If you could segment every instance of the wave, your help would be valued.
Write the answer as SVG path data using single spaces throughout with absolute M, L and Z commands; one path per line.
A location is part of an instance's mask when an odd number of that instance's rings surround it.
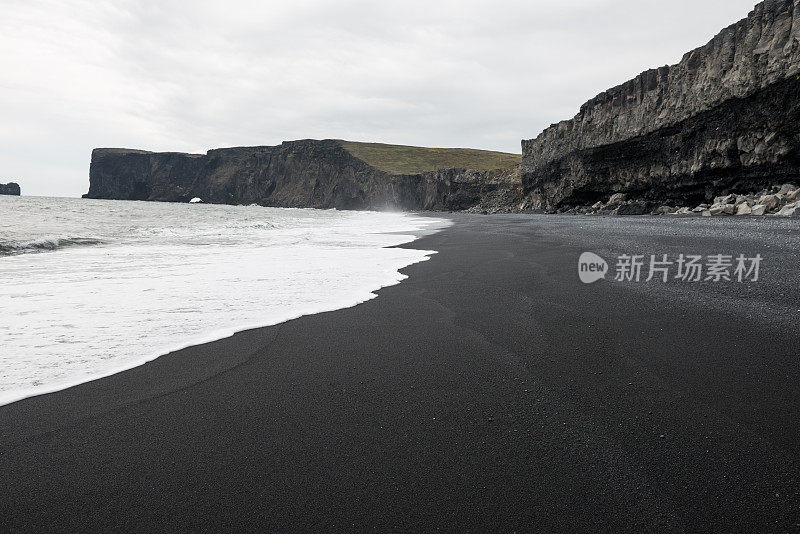
M 34 240 L 12 241 L 0 241 L 0 256 L 16 255 L 19 254 L 53 251 L 68 247 L 101 245 L 107 242 L 94 238 L 66 237 L 64 238 L 46 238 Z

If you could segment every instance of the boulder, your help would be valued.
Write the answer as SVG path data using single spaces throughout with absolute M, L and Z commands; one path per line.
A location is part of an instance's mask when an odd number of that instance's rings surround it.
M 640 201 L 629 201 L 620 205 L 614 212 L 616 215 L 643 215 L 649 213 L 652 209 L 652 205 L 648 205 L 647 203 Z
M 651 212 L 651 215 L 666 215 L 671 213 L 675 210 L 672 207 L 664 205 L 665 206 L 660 206 L 655 209 Z
M 692 212 L 697 213 L 701 213 L 709 209 L 709 205 L 705 204 L 700 204 L 692 210 Z
M 789 204 L 785 206 L 779 211 L 776 214 L 776 216 L 789 217 L 800 217 L 800 202 L 796 202 L 798 203 Z
M 608 204 L 621 204 L 627 200 L 627 196 L 625 194 L 621 193 L 617 193 L 612 195 L 609 199 Z
M 709 209 L 711 216 L 728 215 L 733 215 L 736 211 L 736 207 L 732 204 L 715 204 Z
M 788 202 L 791 202 L 800 201 L 800 189 L 797 189 L 793 191 L 788 193 L 787 192 L 786 198 Z
M 751 215 L 752 213 L 752 208 L 746 203 L 742 203 L 737 206 L 736 216 L 743 215 Z
M 679 215 L 685 215 L 692 214 L 693 210 L 687 207 L 683 207 L 674 212 L 674 214 Z
M 592 209 L 596 210 L 601 208 L 603 207 L 603 203 L 600 201 L 597 202 L 591 206 L 592 208 Z
M 765 205 L 761 204 L 757 204 L 751 208 L 751 214 L 753 215 L 762 216 L 766 213 L 767 209 Z
M 733 194 L 728 195 L 715 197 L 714 204 L 723 204 L 721 205 L 730 204 L 736 204 L 737 196 Z
M 704 217 L 711 217 L 712 215 L 710 210 L 706 209 L 707 210 L 703 210 L 701 215 Z
M 781 202 L 781 198 L 776 195 L 764 195 L 760 197 L 757 203 L 760 205 L 764 205 L 768 211 L 774 210 L 780 206 Z
M 796 185 L 790 184 L 783 184 L 778 191 L 778 193 L 785 196 L 793 192 L 798 189 Z

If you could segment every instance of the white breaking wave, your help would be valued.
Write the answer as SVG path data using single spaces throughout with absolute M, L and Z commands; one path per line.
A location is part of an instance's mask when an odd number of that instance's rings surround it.
M 248 328 L 272 325 L 304 315 L 349 307 L 373 298 L 376 289 L 398 283 L 406 277 L 397 270 L 428 258 L 435 252 L 393 247 L 448 224 L 445 220 L 397 213 L 351 212 L 253 207 L 175 204 L 16 197 L 0 200 L 0 243 L 10 249 L 0 256 L 0 404 L 64 388 L 128 369 L 180 348 L 225 337 Z M 54 235 L 91 237 L 50 238 Z
M 87 246 L 103 244 L 102 240 L 90 238 L 72 237 L 65 237 L 61 238 L 56 237 L 52 238 L 44 238 L 31 240 L 15 241 L 0 241 L 0 256 L 5 255 L 50 251 L 72 246 Z

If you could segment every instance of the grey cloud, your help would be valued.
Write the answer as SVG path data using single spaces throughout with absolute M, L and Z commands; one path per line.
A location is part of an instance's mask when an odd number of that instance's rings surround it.
M 321 1 L 169 1 L 63 2 L 7 0 L 0 26 L 0 67 L 6 75 L 0 83 L 0 179 L 16 178 L 28 194 L 80 195 L 87 189 L 88 156 L 94 146 L 127 146 L 158 150 L 204 151 L 217 146 L 271 144 L 285 139 L 330 137 L 435 146 L 467 146 L 519 152 L 519 139 L 534 137 L 547 125 L 574 115 L 584 100 L 651 67 L 677 62 L 685 51 L 704 43 L 721 28 L 747 15 L 755 0 L 678 0 L 670 2 L 643 0 L 477 1 Z

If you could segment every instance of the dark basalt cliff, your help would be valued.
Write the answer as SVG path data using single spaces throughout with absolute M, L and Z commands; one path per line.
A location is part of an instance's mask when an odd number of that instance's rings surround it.
M 510 170 L 468 170 L 456 168 L 404 174 L 409 169 L 430 169 L 451 163 L 482 160 L 464 159 L 465 151 L 423 168 L 407 164 L 422 154 L 439 156 L 447 150 L 365 144 L 312 140 L 285 142 L 278 146 L 219 149 L 200 155 L 99 148 L 92 153 L 89 198 L 187 201 L 196 196 L 213 203 L 255 203 L 267 206 L 360 209 L 465 210 L 490 212 L 534 210 L 557 211 L 580 210 L 623 192 L 631 205 L 617 212 L 642 213 L 660 205 L 694 205 L 728 193 L 745 193 L 800 180 L 800 0 L 767 0 L 757 5 L 747 18 L 723 30 L 706 45 L 686 54 L 678 65 L 651 70 L 588 101 L 574 118 L 549 127 L 535 139 L 522 141 L 522 164 Z M 376 152 L 402 166 L 382 166 Z M 498 158 L 495 152 L 490 161 L 518 162 Z
M 304 140 L 287 142 L 274 146 L 230 148 L 210 150 L 207 154 L 157 153 L 123 149 L 95 149 L 92 154 L 89 191 L 85 198 L 186 202 L 196 196 L 209 203 L 258 204 L 266 206 L 360 209 L 466 210 L 499 197 L 522 198 L 517 169 L 488 171 L 450 169 L 401 175 L 384 172 L 355 157 L 336 140 Z
M 18 183 L 12 182 L 6 184 L 0 184 L 0 195 L 6 195 L 19 196 L 21 193 L 21 189 Z
M 553 126 L 532 140 L 523 141 L 522 179 L 525 197 L 524 208 L 560 210 L 604 200 L 617 191 L 647 201 L 686 204 L 711 198 L 714 194 L 750 191 L 800 178 L 800 36 L 800 0 L 768 0 L 757 5 L 747 18 L 725 29 L 708 44 L 686 54 L 678 65 L 651 70 L 586 102 L 576 117 Z

